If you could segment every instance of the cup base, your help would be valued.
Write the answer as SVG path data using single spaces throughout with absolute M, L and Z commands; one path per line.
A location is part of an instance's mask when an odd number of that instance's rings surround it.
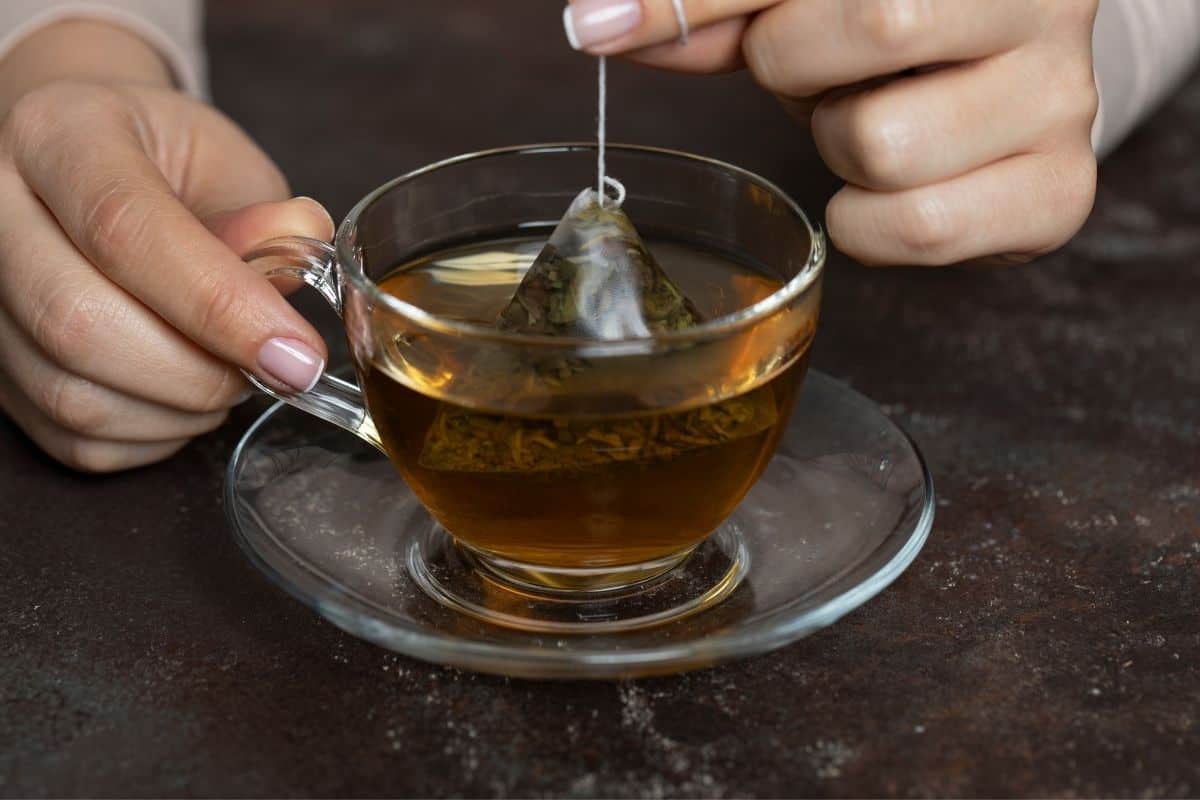
M 749 566 L 749 553 L 738 526 L 728 523 L 695 547 L 648 562 L 616 569 L 547 569 L 500 559 L 454 540 L 440 525 L 433 524 L 424 536 L 413 537 L 404 560 L 417 585 L 440 605 L 489 623 L 519 630 L 565 634 L 588 634 L 627 631 L 675 621 L 713 606 L 730 596 L 740 586 Z
M 476 568 L 487 576 L 517 591 L 539 595 L 568 597 L 580 593 L 593 596 L 599 593 L 640 588 L 676 567 L 695 550 L 695 546 L 648 561 L 617 567 L 550 567 L 511 560 L 472 546 L 460 540 L 456 540 L 457 545 Z

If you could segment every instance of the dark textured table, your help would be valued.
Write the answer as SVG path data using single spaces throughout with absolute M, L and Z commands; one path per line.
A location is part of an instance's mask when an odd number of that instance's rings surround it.
M 1200 795 L 1200 81 L 1195 81 L 1103 167 L 1096 214 L 1070 247 L 1033 265 L 1008 271 L 870 270 L 832 259 L 816 364 L 876 399 L 910 430 L 929 456 L 941 496 L 934 532 L 919 559 L 891 589 L 829 630 L 764 657 L 688 675 L 625 683 L 532 683 L 461 673 L 402 658 L 346 636 L 268 583 L 243 558 L 226 529 L 220 498 L 222 471 L 234 443 L 261 405 L 241 408 L 229 426 L 163 465 L 109 477 L 75 476 L 37 453 L 15 429 L 0 422 L 0 791 L 7 795 L 319 794 L 654 796 L 791 795 Z M 214 98 L 277 157 L 298 191 L 322 198 L 339 214 L 380 181 L 442 156 L 496 145 L 590 136 L 594 111 L 594 64 L 569 52 L 559 31 L 557 5 L 544 2 L 221 2 L 210 6 Z M 686 78 L 613 65 L 612 137 L 712 154 L 762 172 L 817 210 L 835 186 L 786 115 L 742 77 Z

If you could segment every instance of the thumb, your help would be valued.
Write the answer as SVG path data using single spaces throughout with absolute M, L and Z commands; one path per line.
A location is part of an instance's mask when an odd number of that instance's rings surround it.
M 616 55 L 675 41 L 685 31 L 676 10 L 682 10 L 685 25 L 695 35 L 704 29 L 724 21 L 747 17 L 776 4 L 780 0 L 680 0 L 627 0 L 621 3 L 610 0 L 570 0 L 563 12 L 563 24 L 568 41 L 575 50 L 583 50 L 593 55 Z
M 205 225 L 232 250 L 242 256 L 270 239 L 285 236 L 299 236 L 328 241 L 333 237 L 334 223 L 328 211 L 318 202 L 308 197 L 297 197 L 284 201 L 255 203 L 238 209 L 214 213 L 203 220 Z
M 203 220 L 204 224 L 236 254 L 243 257 L 270 239 L 286 236 L 297 236 L 329 241 L 334 233 L 335 225 L 329 213 L 319 202 L 307 197 L 297 197 L 284 201 L 255 203 L 241 208 L 212 214 Z M 272 280 L 276 288 L 284 294 L 290 294 L 303 285 L 299 280 L 281 278 Z

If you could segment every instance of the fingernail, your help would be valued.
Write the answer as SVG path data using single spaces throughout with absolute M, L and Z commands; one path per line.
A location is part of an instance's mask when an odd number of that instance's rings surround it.
M 581 0 L 564 8 L 563 23 L 567 38 L 573 49 L 579 50 L 595 46 L 617 38 L 634 30 L 641 23 L 642 11 L 640 0 Z
M 298 392 L 306 392 L 314 386 L 323 372 L 325 361 L 317 352 L 299 340 L 278 337 L 269 340 L 263 345 L 258 354 L 257 361 L 259 367 L 267 376 Z
M 328 221 L 328 225 L 331 230 L 336 230 L 336 224 L 329 212 L 320 202 L 313 198 L 308 196 L 297 196 L 292 200 L 304 202 L 314 207 L 324 219 Z

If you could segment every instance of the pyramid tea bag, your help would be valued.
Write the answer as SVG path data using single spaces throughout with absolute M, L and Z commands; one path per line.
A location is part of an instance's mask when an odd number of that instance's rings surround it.
M 654 259 L 626 214 L 617 205 L 600 205 L 595 189 L 586 189 L 576 197 L 498 318 L 498 329 L 533 334 L 603 340 L 642 338 L 693 327 L 702 321 L 701 315 Z M 743 395 L 694 409 L 606 419 L 536 419 L 488 413 L 442 404 L 427 434 L 419 463 L 428 469 L 474 472 L 530 472 L 596 469 L 611 464 L 668 460 L 686 451 L 723 444 L 765 431 L 777 422 L 779 412 L 770 389 L 763 387 Z M 573 362 L 558 369 L 530 366 L 550 390 L 570 380 L 573 373 L 588 369 L 586 362 Z
M 606 340 L 649 337 L 656 333 L 693 327 L 700 321 L 700 314 L 671 281 L 647 249 L 628 217 L 617 205 L 601 206 L 596 190 L 589 188 L 577 195 L 536 260 L 529 269 L 508 306 L 502 312 L 497 325 L 502 329 L 550 335 Z

